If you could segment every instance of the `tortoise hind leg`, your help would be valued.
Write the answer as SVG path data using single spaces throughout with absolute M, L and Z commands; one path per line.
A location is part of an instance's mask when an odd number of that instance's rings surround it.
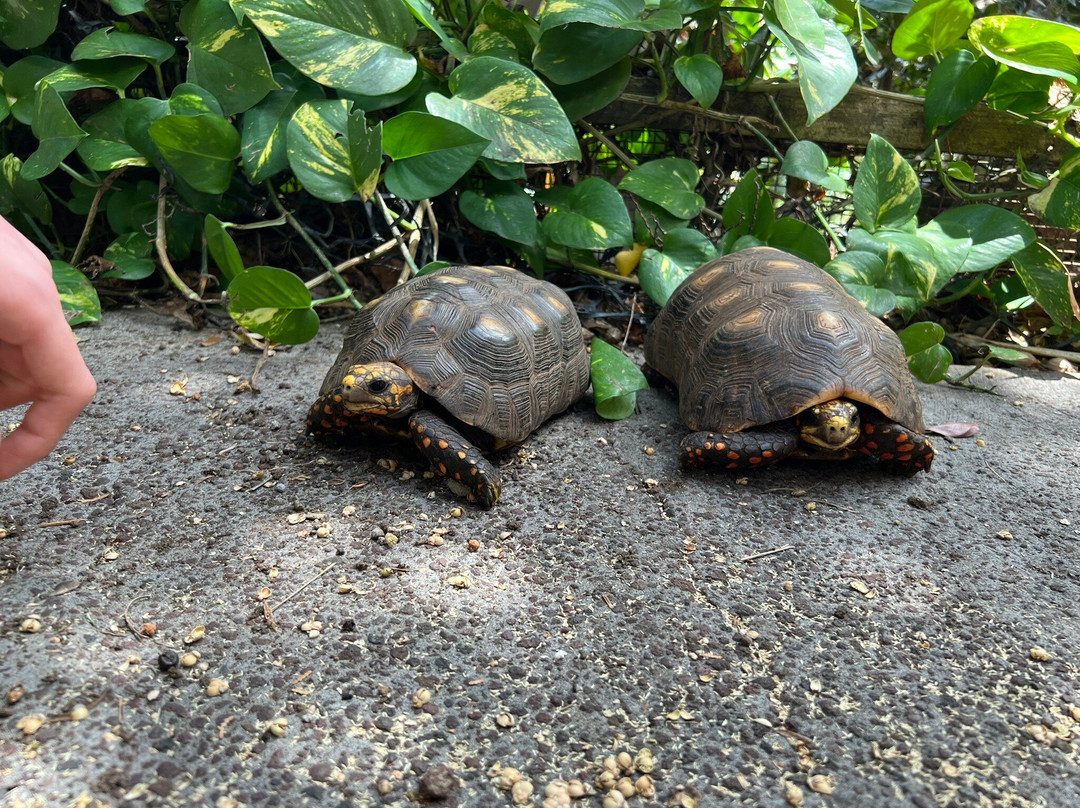
M 734 470 L 746 470 L 771 465 L 793 454 L 798 447 L 798 439 L 795 433 L 788 430 L 752 430 L 738 433 L 717 433 L 702 431 L 689 434 L 681 443 L 680 464 L 687 469 L 708 466 Z
M 931 442 L 926 436 L 889 421 L 880 420 L 864 422 L 858 449 L 860 453 L 877 459 L 887 472 L 912 476 L 920 471 L 929 471 L 936 452 Z
M 464 484 L 472 490 L 479 504 L 485 508 L 491 508 L 498 500 L 501 484 L 500 476 L 492 463 L 483 456 L 479 449 L 472 445 L 452 426 L 432 411 L 420 410 L 410 415 L 409 422 L 414 443 L 440 474 Z

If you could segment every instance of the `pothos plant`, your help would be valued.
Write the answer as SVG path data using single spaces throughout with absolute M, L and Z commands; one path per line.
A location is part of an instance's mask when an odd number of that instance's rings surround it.
M 1067 126 L 1079 77 L 1080 30 L 1048 21 L 1000 16 L 975 19 L 971 0 L 752 0 L 559 0 L 533 13 L 496 0 L 324 0 L 190 0 L 173 3 L 122 0 L 61 7 L 60 0 L 0 0 L 0 42 L 4 43 L 0 120 L 6 155 L 0 162 L 0 208 L 54 256 L 54 275 L 76 323 L 100 318 L 93 286 L 77 268 L 96 254 L 102 278 L 134 285 L 160 272 L 188 299 L 223 306 L 240 326 L 282 344 L 307 341 L 319 328 L 318 305 L 358 300 L 336 265 L 282 200 L 304 196 L 335 205 L 374 204 L 392 227 L 408 274 L 419 271 L 409 236 L 431 212 L 428 200 L 446 196 L 467 223 L 509 247 L 538 274 L 554 262 L 642 288 L 660 304 L 689 269 L 712 257 L 756 243 L 782 247 L 824 266 L 877 315 L 897 311 L 907 320 L 941 297 L 991 292 L 992 272 L 1009 260 L 1028 300 L 1043 307 L 1060 330 L 1076 332 L 1077 309 L 1061 262 L 1016 214 L 985 204 L 967 204 L 919 225 L 919 184 L 909 164 L 881 137 L 872 138 L 853 178 L 811 141 L 796 141 L 777 164 L 780 172 L 849 195 L 857 225 L 840 229 L 816 211 L 818 226 L 778 215 L 768 179 L 750 166 L 718 212 L 706 206 L 698 164 L 631 146 L 642 131 L 611 132 L 590 124 L 590 117 L 625 94 L 632 73 L 654 79 L 659 103 L 677 95 L 685 105 L 707 111 L 722 91 L 740 91 L 754 78 L 797 78 L 811 123 L 843 99 L 865 65 L 891 58 L 928 61 L 927 127 L 938 138 L 981 100 L 1049 127 L 1072 143 Z M 1052 178 L 1024 171 L 1032 209 L 1056 225 L 1080 227 L 1080 157 L 1072 151 Z M 258 226 L 292 228 L 308 245 L 324 275 L 306 280 L 285 268 L 247 264 L 240 248 Z M 593 352 L 598 411 L 620 418 L 633 410 L 633 390 L 644 383 L 615 349 Z M 539 185 L 525 168 L 575 163 L 584 144 L 619 157 L 624 167 L 614 175 Z M 940 379 L 950 361 L 937 326 L 923 322 L 902 331 L 916 375 Z M 929 157 L 959 197 L 968 175 L 960 163 L 945 164 L 938 149 Z M 880 21 L 900 18 L 891 46 L 874 38 Z M 327 277 L 339 292 L 315 301 L 310 291 Z M 412 203 L 412 219 L 394 205 Z M 614 270 L 605 262 L 623 250 Z

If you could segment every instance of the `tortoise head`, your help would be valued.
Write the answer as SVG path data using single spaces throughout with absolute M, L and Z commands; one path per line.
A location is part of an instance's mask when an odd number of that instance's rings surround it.
M 849 446 L 860 437 L 860 418 L 858 410 L 854 403 L 845 399 L 834 399 L 813 406 L 800 413 L 797 418 L 801 439 L 817 447 L 831 451 L 836 451 Z
M 392 362 L 381 361 L 351 366 L 341 383 L 343 406 L 350 412 L 380 415 L 393 418 L 405 416 L 417 409 L 422 395 L 404 369 Z

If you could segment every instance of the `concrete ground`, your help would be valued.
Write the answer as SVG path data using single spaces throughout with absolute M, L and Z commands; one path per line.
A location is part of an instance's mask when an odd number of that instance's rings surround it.
M 644 392 L 635 418 L 607 424 L 585 403 L 501 457 L 505 482 L 501 504 L 487 513 L 459 501 L 407 445 L 366 449 L 316 445 L 302 435 L 304 413 L 340 343 L 341 327 L 329 326 L 309 345 L 279 351 L 261 371 L 259 394 L 235 391 L 258 357 L 212 329 L 192 332 L 145 311 L 120 311 L 101 329 L 79 331 L 101 392 L 49 459 L 0 487 L 0 695 L 0 806 L 408 806 L 419 800 L 462 806 L 565 805 L 582 789 L 576 806 L 1080 806 L 1080 380 L 1060 375 L 999 369 L 973 377 L 998 396 L 941 386 L 921 388 L 928 423 L 976 422 L 981 440 L 943 441 L 932 473 L 896 480 L 865 465 L 792 463 L 740 481 L 725 475 L 683 476 L 674 453 L 684 431 L 664 391 Z

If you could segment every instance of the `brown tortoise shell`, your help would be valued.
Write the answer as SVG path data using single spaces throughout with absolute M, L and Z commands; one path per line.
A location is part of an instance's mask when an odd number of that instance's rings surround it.
M 568 296 L 556 286 L 507 267 L 448 266 L 395 287 L 360 310 L 350 325 L 341 351 L 322 383 L 320 395 L 337 388 L 351 366 L 384 359 L 398 363 L 419 388 L 457 419 L 482 430 L 504 445 L 521 441 L 547 419 L 579 399 L 588 388 L 590 367 L 578 317 Z
M 677 288 L 654 321 L 645 343 L 646 362 L 677 386 L 681 418 L 691 430 L 738 431 L 787 419 L 815 404 L 842 397 L 871 406 L 889 419 L 918 432 L 924 431 L 922 410 L 900 341 L 894 332 L 870 314 L 823 269 L 776 249 L 761 247 L 740 251 L 702 265 Z

